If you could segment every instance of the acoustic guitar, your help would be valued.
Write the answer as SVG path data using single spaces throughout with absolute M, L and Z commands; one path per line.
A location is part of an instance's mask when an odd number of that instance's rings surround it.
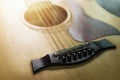
M 77 45 L 81 45 L 87 43 L 85 42 L 78 42 L 80 41 L 74 39 L 68 32 L 69 26 L 70 26 L 72 22 L 72 14 L 68 13 L 68 9 L 66 8 L 62 8 L 58 6 L 53 6 L 49 1 L 41 3 L 34 0 L 1 0 L 0 3 L 0 57 L 0 80 L 119 80 L 120 78 L 119 73 L 120 75 L 120 69 L 119 71 L 120 65 L 119 63 L 120 59 L 120 53 L 119 55 L 120 49 L 120 43 L 119 39 L 120 39 L 119 35 L 109 36 L 102 37 L 94 40 L 95 41 L 97 41 L 103 39 L 107 39 L 111 42 L 116 45 L 116 49 L 107 50 L 102 52 L 101 55 L 98 56 L 92 59 L 87 62 L 80 64 L 68 66 L 52 67 L 47 68 L 42 70 L 38 73 L 37 74 L 33 74 L 32 68 L 31 61 L 32 60 L 42 57 L 50 53 L 61 50 L 67 48 L 73 47 Z M 110 13 L 105 10 L 100 6 L 97 4 L 96 0 L 76 0 L 81 6 L 86 14 L 92 18 L 103 22 L 110 25 L 119 30 L 120 30 L 120 18 Z M 37 11 L 39 7 L 39 9 L 46 8 L 48 9 L 49 12 L 42 13 L 45 11 L 43 11 L 39 12 L 39 16 Z M 52 0 L 54 4 L 58 4 L 59 6 L 59 0 L 57 2 L 56 0 Z M 53 7 L 59 13 L 54 12 Z M 51 8 L 47 8 L 48 6 Z M 43 17 L 46 16 L 47 18 Z M 45 15 L 43 16 L 40 15 Z

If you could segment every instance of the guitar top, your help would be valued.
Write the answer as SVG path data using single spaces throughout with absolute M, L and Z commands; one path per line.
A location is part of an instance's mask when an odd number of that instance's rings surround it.
M 76 59 L 76 54 L 72 53 L 68 54 L 69 51 L 73 51 L 77 48 L 82 48 L 79 46 L 90 44 L 86 42 L 82 43 L 78 41 L 81 41 L 76 39 L 68 32 L 69 27 L 72 23 L 73 19 L 72 14 L 71 14 L 67 12 L 71 9 L 65 7 L 53 6 L 49 5 L 52 3 L 47 3 L 50 7 L 51 8 L 47 8 L 47 6 L 42 7 L 43 5 L 40 6 L 41 10 L 45 13 L 43 13 L 39 11 L 39 15 L 37 17 L 34 13 L 38 14 L 37 9 L 39 5 L 36 5 L 32 7 L 35 10 L 34 12 L 30 8 L 30 4 L 34 2 L 36 0 L 11 0 L 1 0 L 0 3 L 0 80 L 119 80 L 120 78 L 119 73 L 120 75 L 119 67 L 120 69 L 120 63 L 119 65 L 120 57 L 120 53 L 119 55 L 120 49 L 120 39 L 119 35 L 109 36 L 102 37 L 89 42 L 98 42 L 104 39 L 108 40 L 110 43 L 115 44 L 111 46 L 114 47 L 116 46 L 116 49 L 111 49 L 100 52 L 101 55 L 98 56 L 91 60 L 85 61 L 82 65 L 78 63 L 82 60 L 83 62 L 84 60 L 85 59 L 91 57 L 95 54 L 97 54 L 93 48 L 87 48 L 88 51 L 93 51 L 92 55 L 91 53 L 83 54 L 84 58 L 77 58 L 81 56 L 80 55 L 78 51 L 77 55 Z M 76 0 L 81 6 L 83 9 L 85 14 L 92 18 L 93 19 L 103 22 L 107 25 L 111 25 L 111 26 L 119 31 L 120 31 L 120 18 L 110 13 L 100 6 L 96 1 L 97 0 Z M 34 66 L 32 67 L 31 61 L 42 58 L 47 55 L 49 55 L 49 59 L 56 59 L 56 57 L 59 63 L 59 64 L 55 64 L 50 67 L 45 68 L 40 70 L 40 72 L 36 74 L 33 74 L 33 70 Z M 74 63 L 73 62 L 78 64 L 75 65 L 71 64 L 73 65 L 66 66 L 67 63 Z M 59 0 L 58 1 L 52 0 L 54 4 L 58 4 L 59 6 Z M 57 15 L 55 12 L 53 8 L 53 7 L 57 10 L 59 10 Z M 43 7 L 50 11 L 49 12 L 45 12 L 44 12 Z M 48 17 L 51 16 L 53 18 L 46 18 L 42 16 L 41 15 L 43 15 Z M 60 14 L 58 13 L 63 13 L 62 16 L 58 16 Z M 55 58 L 50 58 L 53 57 L 54 54 Z M 44 21 L 42 22 L 40 24 L 40 21 Z M 64 65 L 60 66 L 62 65 L 61 64 L 66 64 Z M 65 57 L 63 54 L 65 53 Z M 50 14 L 49 16 L 48 13 Z M 56 52 L 59 51 L 61 52 Z

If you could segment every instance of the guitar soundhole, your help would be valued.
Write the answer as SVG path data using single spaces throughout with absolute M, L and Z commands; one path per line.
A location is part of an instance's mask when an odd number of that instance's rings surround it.
M 59 6 L 55 5 L 54 6 L 51 2 L 45 1 L 43 2 L 38 2 L 34 3 L 28 7 L 29 8 L 25 11 L 24 16 L 25 20 L 29 23 L 36 26 L 41 27 L 50 27 L 58 25 L 65 21 L 68 15 L 66 10 L 63 8 Z

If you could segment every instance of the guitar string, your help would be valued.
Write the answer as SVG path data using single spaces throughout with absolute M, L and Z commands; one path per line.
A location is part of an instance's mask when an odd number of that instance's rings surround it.
M 43 26 L 46 27 L 46 31 L 47 31 L 51 38 L 58 48 L 59 51 L 60 49 L 59 45 L 58 45 L 56 40 L 55 40 L 54 36 L 56 36 L 57 39 L 58 37 L 57 36 L 52 34 L 49 30 L 48 28 L 47 30 L 47 25 Z M 41 13 L 48 25 L 49 26 L 51 26 L 50 22 L 48 21 L 46 16 L 45 16 L 47 12 L 37 10 L 39 11 L 37 11 L 39 15 L 39 13 Z M 43 7 L 42 5 L 41 8 Z M 51 28 L 53 27 L 48 27 Z M 37 8 L 37 5 L 36 6 Z M 39 6 L 38 7 L 39 9 Z M 43 10 L 44 10 L 44 9 L 43 8 Z M 44 14 L 45 14 L 45 15 L 44 16 Z M 63 46 L 62 45 L 62 47 L 63 47 Z
M 62 20 L 62 19 L 64 15 L 62 14 L 62 12 L 60 11 L 56 7 L 54 7 L 55 10 L 57 10 L 55 11 L 56 12 L 56 15 L 58 13 L 60 14 L 59 20 Z M 68 39 L 65 38 L 65 36 L 63 36 L 64 39 L 68 45 L 71 47 L 71 44 L 69 44 Z M 72 39 L 70 39 L 73 47 L 75 44 Z M 63 27 L 59 28 L 64 31 Z M 50 4 L 49 4 L 50 5 Z M 57 11 L 57 12 L 56 11 Z M 57 19 L 58 20 L 58 19 Z M 66 33 L 66 32 L 65 32 Z M 62 34 L 62 33 L 61 33 Z
M 51 8 L 55 9 L 53 7 L 52 8 L 50 2 L 47 6 L 51 7 Z M 53 21 L 55 20 L 52 20 L 51 16 L 49 16 L 52 22 Z M 64 45 L 62 43 L 62 41 L 60 42 L 63 47 Z M 51 13 L 50 10 L 49 11 L 48 9 L 49 13 Z M 61 33 L 59 34 L 63 36 Z M 55 22 L 52 23 L 55 24 Z M 59 39 L 58 37 L 59 41 L 61 40 Z M 48 13 L 48 15 L 49 15 L 49 14 Z M 57 20 L 58 20 L 58 19 L 57 18 Z M 53 29 L 54 31 L 54 28 Z M 56 27 L 56 29 L 57 29 L 57 28 Z M 55 34 L 55 31 L 54 32 Z M 56 36 L 57 36 L 57 35 L 56 34 Z M 64 48 L 65 48 L 65 47 L 64 46 Z
M 48 7 L 51 7 L 54 11 L 56 14 L 59 14 L 57 12 L 59 12 L 59 10 L 58 9 L 56 9 L 56 7 L 53 6 L 51 6 L 51 2 L 49 1 L 49 3 L 48 4 L 46 4 Z M 61 32 L 60 32 L 61 37 L 64 39 L 64 42 L 66 42 L 67 43 L 67 46 L 71 47 L 71 46 Z M 59 20 L 62 21 L 62 18 L 65 19 L 63 18 L 64 15 L 60 12 L 60 14 L 62 14 L 62 16 L 59 16 L 59 18 L 56 19 L 59 22 Z M 63 31 L 65 30 L 61 26 L 60 29 Z M 51 15 L 51 11 L 50 10 L 48 10 Z M 56 30 L 58 30 L 59 31 L 57 27 Z M 72 42 L 72 44 L 75 44 Z M 53 22 L 54 20 L 52 20 Z M 55 24 L 55 21 L 54 24 Z M 56 12 L 56 11 L 58 11 Z M 58 17 L 58 16 L 57 16 Z M 56 17 L 55 18 L 56 18 Z M 51 18 L 52 19 L 52 18 Z M 62 42 L 61 42 L 62 43 Z M 64 47 L 65 48 L 65 47 Z
M 58 18 L 54 17 L 55 13 L 54 16 L 49 9 L 48 11 L 57 21 L 58 22 L 59 22 Z M 52 8 L 54 11 L 54 7 L 51 5 L 50 1 L 47 5 L 46 3 L 47 6 Z M 59 33 L 63 38 L 65 41 L 65 39 L 62 34 L 63 33 L 59 32 L 59 30 L 57 26 L 56 31 L 58 31 Z M 63 45 L 62 42 L 61 40 L 61 44 Z M 54 24 L 56 23 L 54 22 L 53 22 Z M 56 12 L 55 10 L 54 12 Z M 53 19 L 52 21 L 54 21 Z M 58 17 L 58 16 L 57 15 L 57 17 Z M 51 18 L 52 20 L 52 17 Z M 54 28 L 53 27 L 53 29 L 54 29 Z M 65 49 L 65 46 L 64 47 Z
M 54 43 L 57 49 L 60 50 L 60 48 L 54 38 L 50 32 L 47 28 L 46 26 L 48 26 L 46 24 L 41 18 L 36 8 L 34 7 L 36 6 L 31 5 L 34 9 L 35 12 L 39 19 L 43 24 L 45 26 L 46 30 L 50 36 Z M 30 5 L 27 3 L 30 3 L 26 0 L 25 0 L 25 1 L 27 5 L 28 6 Z
M 67 44 L 68 46 L 71 47 L 71 45 L 68 43 L 68 41 L 66 40 L 65 36 L 60 32 L 60 35 Z M 58 14 L 59 11 L 58 9 L 56 9 L 56 6 L 55 7 L 52 7 L 54 11 L 54 13 Z M 62 19 L 64 19 L 63 16 L 60 16 L 60 17 L 58 16 L 58 18 L 56 19 L 59 22 L 59 21 L 62 21 Z M 63 31 L 65 30 L 61 27 L 60 28 L 59 27 L 55 29 L 59 31 L 59 29 L 61 29 Z M 48 6 L 51 6 L 51 3 L 48 3 Z M 61 14 L 63 15 L 61 12 L 59 15 Z M 56 11 L 58 11 L 56 12 Z M 49 10 L 50 11 L 50 10 Z M 51 13 L 51 12 L 50 12 Z M 55 15 L 55 14 L 54 14 Z M 55 17 L 56 18 L 56 17 Z M 59 29 L 58 28 L 59 28 Z
M 53 25 L 55 25 L 55 23 L 51 16 L 50 15 L 51 11 L 50 13 L 49 9 L 46 8 L 46 12 L 44 9 L 44 12 L 49 18 L 51 20 Z M 53 27 L 50 26 L 53 31 L 54 34 L 58 41 L 59 43 L 60 41 L 60 45 L 63 47 L 61 48 L 65 48 L 65 47 L 62 43 L 62 42 L 58 36 L 57 35 Z M 49 7 L 51 6 L 45 5 Z M 46 15 L 45 17 L 47 18 Z M 38 7 L 39 7 L 39 6 L 38 5 Z M 49 13 L 48 14 L 48 12 L 49 12 Z

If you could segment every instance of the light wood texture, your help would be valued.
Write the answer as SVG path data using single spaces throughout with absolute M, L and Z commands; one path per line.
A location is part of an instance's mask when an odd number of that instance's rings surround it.
M 22 22 L 20 14 L 23 8 L 24 4 L 24 0 L 0 0 L 0 80 L 120 80 L 120 53 L 119 55 L 120 49 L 120 36 L 112 36 L 102 37 L 109 40 L 114 43 L 117 47 L 117 49 L 115 50 L 109 50 L 104 52 L 99 56 L 85 64 L 81 65 L 77 65 L 70 67 L 63 67 L 58 69 L 56 68 L 48 68 L 43 70 L 37 74 L 35 76 L 32 72 L 31 61 L 33 59 L 39 58 L 47 54 L 57 50 L 57 49 L 53 42 L 49 37 L 51 37 L 45 32 L 44 32 L 33 30 L 29 28 Z M 97 4 L 95 0 L 79 0 L 80 3 L 88 15 L 96 19 L 100 20 L 109 24 L 112 25 L 119 30 L 120 30 L 120 18 L 113 15 L 109 13 L 102 8 Z M 73 45 L 71 40 L 73 39 L 65 32 L 63 31 L 59 31 L 64 35 L 65 35 L 67 39 L 71 46 Z M 64 47 L 69 47 L 67 43 L 63 42 L 64 43 Z M 74 41 L 73 41 L 74 45 L 79 43 Z M 60 33 L 57 33 L 58 37 L 60 37 Z M 59 43 L 60 48 L 62 48 L 62 47 Z

